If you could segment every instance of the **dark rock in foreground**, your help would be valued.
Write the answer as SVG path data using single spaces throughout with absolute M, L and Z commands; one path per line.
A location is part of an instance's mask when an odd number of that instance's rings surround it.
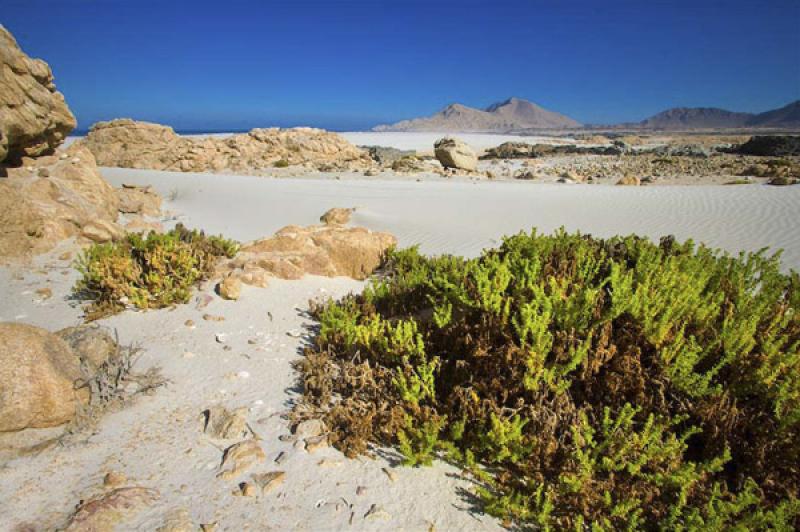
M 771 135 L 769 136 L 754 136 L 748 141 L 734 149 L 733 152 L 744 155 L 769 156 L 787 156 L 800 155 L 800 136 L 785 136 Z

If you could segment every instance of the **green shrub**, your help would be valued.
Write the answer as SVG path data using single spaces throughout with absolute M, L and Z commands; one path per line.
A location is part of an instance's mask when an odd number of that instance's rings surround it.
M 798 274 L 781 272 L 778 255 L 767 257 L 764 252 L 731 256 L 667 237 L 658 244 L 633 236 L 603 240 L 562 231 L 550 236 L 521 234 L 505 239 L 501 247 L 472 260 L 452 256 L 424 257 L 414 248 L 391 252 L 386 275 L 371 282 L 364 293 L 314 307 L 321 331 L 299 366 L 305 386 L 305 402 L 325 415 L 335 445 L 350 456 L 366 452 L 369 444 L 396 445 L 411 466 L 428 464 L 437 455 L 457 462 L 475 474 L 486 510 L 507 520 L 546 529 L 663 529 L 668 530 L 793 529 L 800 518 L 800 295 Z
M 289 165 L 289 161 L 285 159 L 280 159 L 273 163 L 273 166 L 277 168 L 287 168 Z
M 127 303 L 143 309 L 164 307 L 188 301 L 192 287 L 212 274 L 218 257 L 232 258 L 238 250 L 238 243 L 220 237 L 206 236 L 203 232 L 187 229 L 179 223 L 175 229 L 163 234 L 152 232 L 146 237 L 136 234 L 129 234 L 123 241 L 93 245 L 82 253 L 75 264 L 82 276 L 74 287 L 75 294 L 82 299 L 91 300 L 86 313 L 87 319 L 92 320 L 121 311 Z

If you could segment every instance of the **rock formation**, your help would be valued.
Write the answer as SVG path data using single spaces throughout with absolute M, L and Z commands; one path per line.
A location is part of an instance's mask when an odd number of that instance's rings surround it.
M 285 279 L 301 279 L 305 274 L 327 276 L 347 276 L 357 279 L 365 279 L 379 267 L 388 249 L 397 243 L 396 238 L 388 233 L 373 232 L 361 227 L 351 228 L 336 224 L 303 227 L 297 226 L 287 226 L 277 232 L 274 236 L 244 245 L 234 259 L 223 262 L 217 270 L 221 278 L 239 278 L 243 283 L 258 286 L 266 286 L 270 276 Z
M 0 25 L 0 164 L 17 164 L 22 157 L 33 157 L 52 152 L 76 125 L 76 121 L 66 104 L 62 95 L 56 89 L 50 67 L 43 60 L 29 58 L 19 47 L 13 36 Z
M 122 229 L 115 224 L 118 214 L 119 200 L 114 190 L 100 175 L 91 152 L 77 145 L 72 145 L 67 150 L 50 155 L 34 158 L 22 157 L 22 167 L 8 169 L 8 178 L 0 180 L 0 261 L 25 258 L 37 253 L 48 251 L 60 240 L 71 237 L 82 236 L 94 241 L 103 241 L 122 235 Z
M 94 153 L 100 166 L 195 172 L 244 172 L 285 166 L 302 165 L 322 170 L 345 170 L 371 168 L 374 163 L 367 152 L 354 146 L 338 135 L 318 129 L 308 128 L 278 129 L 280 128 L 254 129 L 248 133 L 221 137 L 190 138 L 177 135 L 171 127 L 126 119 L 120 119 L 93 125 L 88 135 L 80 142 Z
M 733 149 L 734 153 L 745 155 L 768 156 L 796 156 L 800 155 L 800 136 L 788 136 L 768 135 L 766 136 L 754 136 L 746 142 Z
M 469 171 L 475 171 L 477 168 L 477 157 L 473 150 L 465 143 L 459 139 L 451 138 L 443 138 L 436 142 L 434 146 L 434 152 L 436 157 L 444 168 L 451 168 Z

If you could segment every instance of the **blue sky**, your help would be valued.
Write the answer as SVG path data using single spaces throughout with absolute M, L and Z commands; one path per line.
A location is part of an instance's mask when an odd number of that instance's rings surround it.
M 639 120 L 673 106 L 713 106 L 739 111 L 761 112 L 800 98 L 800 0 L 661 1 L 657 0 L 538 1 L 271 1 L 0 0 L 0 19 L 28 54 L 47 60 L 55 72 L 57 84 L 84 128 L 98 120 L 124 116 L 170 124 L 179 129 L 236 129 L 272 125 L 313 125 L 337 130 L 364 128 L 383 122 L 430 114 L 455 101 L 480 108 L 511 96 L 520 96 L 589 124 Z

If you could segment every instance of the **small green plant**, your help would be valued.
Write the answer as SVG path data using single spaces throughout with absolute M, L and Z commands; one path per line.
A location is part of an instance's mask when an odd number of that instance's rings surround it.
M 289 161 L 285 159 L 281 159 L 274 162 L 273 165 L 276 168 L 287 168 L 289 165 Z
M 231 258 L 238 252 L 238 244 L 220 236 L 206 236 L 203 232 L 187 229 L 179 223 L 175 229 L 163 234 L 151 233 L 145 238 L 138 234 L 129 234 L 122 241 L 93 245 L 83 252 L 76 262 L 76 267 L 82 276 L 75 285 L 74 292 L 78 297 L 91 301 L 87 308 L 87 319 L 92 320 L 122 311 L 128 303 L 142 309 L 163 307 L 188 302 L 192 287 L 212 274 L 216 261 L 221 257 Z
M 792 530 L 800 523 L 800 276 L 781 271 L 779 255 L 767 256 L 764 251 L 733 256 L 668 237 L 657 243 L 634 236 L 600 239 L 560 231 L 552 235 L 518 234 L 474 259 L 421 256 L 416 248 L 390 252 L 385 273 L 362 292 L 314 308 L 321 331 L 301 364 L 307 404 L 324 414 L 334 444 L 350 456 L 368 451 L 369 444 L 396 445 L 409 465 L 427 465 L 438 455 L 458 462 L 476 476 L 485 510 L 516 524 L 547 530 Z

